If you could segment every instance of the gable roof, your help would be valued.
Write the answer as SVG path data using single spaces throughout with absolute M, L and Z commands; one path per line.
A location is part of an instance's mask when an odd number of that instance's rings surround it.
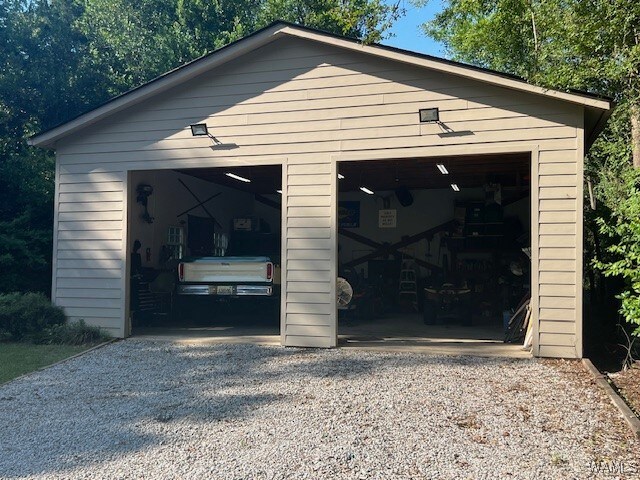
M 226 46 L 183 65 L 108 101 L 59 125 L 35 135 L 28 140 L 29 145 L 47 148 L 55 148 L 55 142 L 69 135 L 96 123 L 114 114 L 150 98 L 250 52 L 283 37 L 290 37 L 304 39 L 381 58 L 467 78 L 494 85 L 585 106 L 585 125 L 587 146 L 593 142 L 604 126 L 609 115 L 612 104 L 610 99 L 585 92 L 566 92 L 548 89 L 530 84 L 520 77 L 419 53 L 377 44 L 365 45 L 358 40 L 282 21 L 276 21 L 270 25 Z

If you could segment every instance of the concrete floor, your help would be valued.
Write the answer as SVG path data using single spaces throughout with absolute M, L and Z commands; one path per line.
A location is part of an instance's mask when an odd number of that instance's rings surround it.
M 380 351 L 422 352 L 439 355 L 465 355 L 495 357 L 526 358 L 531 356 L 530 352 L 523 350 L 520 344 L 504 344 L 503 339 L 504 335 L 502 327 L 489 325 L 463 326 L 455 323 L 447 324 L 425 325 L 420 314 L 398 314 L 370 321 L 341 321 L 339 328 L 339 342 L 341 346 Z
M 424 325 L 419 314 L 396 314 L 370 321 L 354 320 L 341 320 L 339 327 L 339 346 L 344 347 L 375 351 L 423 353 L 437 355 L 464 355 L 490 357 L 529 358 L 531 353 L 522 349 L 521 345 L 505 344 L 502 340 L 503 335 L 501 327 L 484 326 L 436 325 Z M 134 338 L 162 340 L 186 344 L 238 343 L 250 343 L 268 345 L 280 345 L 279 327 L 275 325 L 258 325 L 245 319 L 238 319 L 209 326 L 187 326 L 147 327 L 134 329 Z
M 239 326 L 181 327 L 176 326 L 158 327 L 144 327 L 134 329 L 132 336 L 137 339 L 152 340 L 164 340 L 184 344 L 207 344 L 226 343 L 233 344 L 246 343 L 264 345 L 280 345 L 279 327 L 275 326 L 268 326 L 264 327 L 240 325 Z

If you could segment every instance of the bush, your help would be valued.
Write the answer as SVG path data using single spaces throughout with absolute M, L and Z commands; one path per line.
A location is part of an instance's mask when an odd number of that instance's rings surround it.
M 36 335 L 33 339 L 35 343 L 44 344 L 54 344 L 81 345 L 93 343 L 99 343 L 110 339 L 109 335 L 103 332 L 99 327 L 88 325 L 82 320 L 77 322 L 54 325 L 47 327 L 40 333 Z
M 7 294 L 0 294 L 0 340 L 9 340 L 18 341 L 28 339 L 50 327 L 62 325 L 66 322 L 66 316 L 61 308 L 51 304 L 48 298 L 41 293 L 11 293 Z
M 601 270 L 606 277 L 619 277 L 625 281 L 625 289 L 615 297 L 621 301 L 619 312 L 632 328 L 632 336 L 640 337 L 640 170 L 628 166 L 621 172 L 607 179 L 607 189 L 605 196 L 611 209 L 610 218 L 602 218 L 598 219 L 599 232 L 613 240 L 613 244 L 607 248 L 610 258 L 604 261 L 596 261 L 595 266 Z

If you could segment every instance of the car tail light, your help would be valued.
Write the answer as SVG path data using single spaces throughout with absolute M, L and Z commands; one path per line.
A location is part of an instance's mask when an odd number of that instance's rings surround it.
M 183 263 L 179 263 L 178 266 L 178 275 L 179 281 L 183 281 L 184 279 L 184 265 Z
M 267 280 L 271 280 L 273 276 L 273 264 L 271 263 L 267 263 L 267 268 L 266 272 Z

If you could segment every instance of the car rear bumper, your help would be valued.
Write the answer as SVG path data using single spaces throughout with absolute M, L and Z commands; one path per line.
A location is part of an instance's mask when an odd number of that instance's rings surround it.
M 269 296 L 273 295 L 273 285 L 218 285 L 196 284 L 179 284 L 177 287 L 177 294 L 182 295 L 215 296 L 224 297 Z

